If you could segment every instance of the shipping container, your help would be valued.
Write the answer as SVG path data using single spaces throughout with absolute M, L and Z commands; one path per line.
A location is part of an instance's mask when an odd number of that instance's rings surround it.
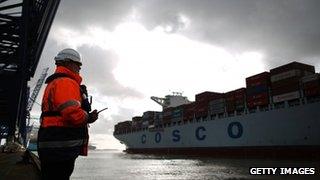
M 306 76 L 301 79 L 303 91 L 305 96 L 309 97 L 314 96 L 320 95 L 318 94 L 318 90 L 320 87 L 320 78 L 319 74 L 315 74 L 313 75 Z
M 226 110 L 227 112 L 231 112 L 235 111 L 235 102 L 233 101 L 231 102 L 226 102 Z
M 215 99 L 221 97 L 222 93 L 213 92 L 207 91 L 200 93 L 195 95 L 195 100 L 198 102 L 205 101 L 209 101 L 213 99 Z
M 220 99 L 215 99 L 210 101 L 209 104 L 211 106 L 213 106 L 218 105 L 218 106 L 222 104 L 224 105 L 225 103 L 225 98 L 218 98 Z
M 154 119 L 154 116 L 156 111 L 146 111 L 145 113 L 144 111 L 142 118 L 145 119 Z
M 291 70 L 277 74 L 271 76 L 271 83 L 272 83 L 283 80 L 295 77 L 301 77 L 302 75 L 302 74 L 301 70 L 297 69 L 292 69 L 294 70 Z
M 318 86 L 316 87 L 304 89 L 304 95 L 307 97 L 320 96 L 320 86 Z
M 276 103 L 286 101 L 300 98 L 300 92 L 298 91 L 293 91 L 295 92 L 284 93 L 286 94 L 277 95 L 272 97 L 274 103 Z
M 315 68 L 314 66 L 301 63 L 297 62 L 291 62 L 293 63 L 286 64 L 282 66 L 272 69 L 270 71 L 271 76 L 278 74 L 295 69 L 301 70 L 302 74 L 302 76 L 308 75 L 310 74 L 314 74 L 315 72 Z
M 269 103 L 269 98 L 260 98 L 262 99 L 257 99 L 254 101 L 248 101 L 247 104 L 248 108 L 256 108 L 258 106 L 267 106 Z
M 196 104 L 195 102 L 191 102 L 193 103 L 185 104 L 183 106 L 183 121 L 189 121 L 193 119 L 194 117 L 194 115 Z
M 255 95 L 247 96 L 247 101 L 253 101 L 257 99 L 264 99 L 269 98 L 269 93 L 268 92 L 264 92 L 264 93 L 257 94 Z
M 207 116 L 208 113 L 209 103 L 208 101 L 203 101 L 205 102 L 195 102 L 195 109 L 194 114 L 195 112 L 195 117 L 198 118 Z
M 266 92 L 268 92 L 268 88 L 270 88 L 265 84 L 260 84 L 262 85 L 252 86 L 247 88 L 246 91 L 247 96 L 251 96 L 256 94 L 260 94 Z
M 300 86 L 300 82 L 301 78 L 299 77 L 293 77 L 283 80 L 275 82 L 271 84 L 271 90 L 284 87 L 285 86 L 289 86 L 296 85 Z
M 320 80 L 315 80 L 313 81 L 309 81 L 302 84 L 302 88 L 305 89 L 310 88 L 314 88 L 320 86 Z
M 222 108 L 210 109 L 208 110 L 210 111 L 208 111 L 210 115 L 218 114 L 226 112 L 225 111 L 225 107 Z
M 163 116 L 162 121 L 163 119 L 163 123 L 171 123 L 172 114 L 173 108 L 174 107 L 170 107 L 165 109 L 164 109 L 162 114 Z
M 239 111 L 240 111 L 245 109 L 245 104 L 243 103 L 241 104 L 237 104 L 235 107 L 236 110 Z
M 144 121 L 143 123 L 142 121 L 142 126 L 140 127 L 144 128 L 147 128 L 149 125 L 149 121 Z M 150 123 L 150 125 L 151 125 L 151 124 Z
M 300 89 L 300 88 L 299 84 L 289 84 L 276 88 L 272 88 L 271 92 L 272 96 L 274 96 L 284 94 L 295 91 L 299 91 Z
M 262 72 L 264 73 L 257 74 L 246 78 L 246 85 L 247 89 L 248 87 L 252 87 L 262 85 L 269 86 L 270 82 L 270 73 L 268 72 Z
M 225 101 L 226 106 L 226 110 L 227 112 L 231 112 L 235 110 L 235 93 L 234 91 L 230 91 L 230 92 L 225 93 L 225 99 L 226 103 Z
M 257 94 L 255 95 L 247 96 L 247 104 L 248 108 L 255 108 L 257 106 L 265 106 L 269 104 L 269 94 L 268 92 L 264 92 L 264 93 Z
M 308 75 L 301 78 L 301 82 L 304 84 L 311 81 L 319 81 L 320 77 L 320 74 L 318 73 L 316 74 Z
M 136 117 L 132 117 L 132 122 L 142 122 L 142 117 L 140 116 L 134 116 Z
M 155 116 L 154 125 L 157 126 L 163 123 L 162 118 L 163 120 L 162 116 L 162 112 L 156 112 Z
M 246 93 L 246 88 L 241 88 L 234 91 L 235 100 L 244 99 L 245 99 Z
M 172 110 L 172 118 L 178 118 L 183 116 L 183 107 L 181 104 L 180 106 L 174 107 Z

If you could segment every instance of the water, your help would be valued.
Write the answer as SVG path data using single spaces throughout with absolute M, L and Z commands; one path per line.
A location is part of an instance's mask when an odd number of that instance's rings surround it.
M 116 179 L 131 180 L 158 179 L 162 180 L 173 179 L 197 179 L 201 180 L 206 179 L 303 179 L 320 179 L 319 173 L 320 165 L 319 161 L 286 160 L 280 160 L 250 159 L 220 159 L 205 157 L 168 156 L 128 154 L 115 150 L 110 151 L 90 151 L 88 157 L 80 157 L 77 159 L 75 169 L 71 178 L 73 180 L 80 179 L 91 180 Z M 255 176 L 249 175 L 249 167 L 316 167 L 317 176 L 294 175 L 288 176 Z

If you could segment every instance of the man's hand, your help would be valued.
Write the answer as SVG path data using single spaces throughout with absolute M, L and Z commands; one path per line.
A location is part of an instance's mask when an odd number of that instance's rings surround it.
M 96 109 L 95 110 L 89 113 L 88 123 L 92 123 L 96 121 L 98 118 L 98 113 Z

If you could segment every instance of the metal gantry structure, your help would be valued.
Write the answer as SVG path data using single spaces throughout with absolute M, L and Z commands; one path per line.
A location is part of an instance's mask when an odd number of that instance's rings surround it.
M 60 0 L 0 0 L 0 138 L 13 138 L 25 134 L 26 130 L 27 104 L 28 104 L 29 92 L 28 82 L 34 75 L 36 69 L 44 46 L 51 26 L 60 2 Z

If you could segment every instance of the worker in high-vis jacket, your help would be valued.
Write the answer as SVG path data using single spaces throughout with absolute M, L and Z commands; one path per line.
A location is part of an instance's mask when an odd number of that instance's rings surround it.
M 87 97 L 88 95 L 85 86 L 81 84 L 82 78 L 79 73 L 82 64 L 80 54 L 73 49 L 68 48 L 59 52 L 55 58 L 56 69 L 54 74 L 50 76 L 46 79 L 46 87 L 42 101 L 41 125 L 38 134 L 38 152 L 41 163 L 41 171 L 42 179 L 54 179 L 56 180 L 69 179 L 73 171 L 76 158 L 80 155 L 87 156 L 89 134 L 88 136 L 88 124 L 95 122 L 98 118 L 97 110 L 91 111 L 91 107 Z

